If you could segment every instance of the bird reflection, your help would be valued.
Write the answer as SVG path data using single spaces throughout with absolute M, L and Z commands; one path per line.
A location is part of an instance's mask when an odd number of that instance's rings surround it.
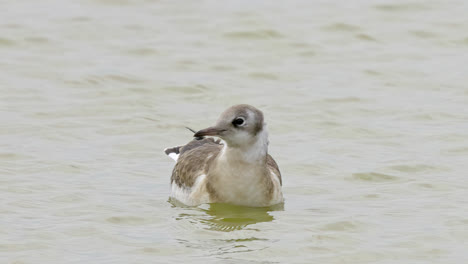
M 195 222 L 201 223 L 205 225 L 207 229 L 228 232 L 243 229 L 250 225 L 263 222 L 270 222 L 274 220 L 274 217 L 268 213 L 274 211 L 279 211 L 284 209 L 284 204 L 280 204 L 268 207 L 249 207 L 218 203 L 207 204 L 197 207 L 189 207 L 185 206 L 176 200 L 172 199 L 168 201 L 175 207 L 183 207 L 190 209 L 191 213 L 186 212 L 179 214 L 178 219 L 184 219 L 191 218 L 189 221 L 197 220 Z

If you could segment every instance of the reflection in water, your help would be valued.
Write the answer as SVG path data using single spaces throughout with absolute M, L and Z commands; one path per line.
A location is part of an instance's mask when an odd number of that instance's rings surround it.
M 275 208 L 271 207 L 259 207 L 261 208 L 239 206 L 226 204 L 210 204 L 208 209 L 200 209 L 207 213 L 211 218 L 203 222 L 209 225 L 211 230 L 225 231 L 229 231 L 238 230 L 242 229 L 249 225 L 264 222 L 269 222 L 275 219 L 267 212 L 275 210 L 282 210 L 284 205 L 275 206 Z
M 169 201 L 176 209 L 182 211 L 174 218 L 177 220 L 182 220 L 177 228 L 184 228 L 182 237 L 176 239 L 180 244 L 187 248 L 196 250 L 196 252 L 203 252 L 202 256 L 209 257 L 213 257 L 221 261 L 221 263 L 246 263 L 246 260 L 241 257 L 242 253 L 253 252 L 259 252 L 269 247 L 275 240 L 259 237 L 255 234 L 261 234 L 258 229 L 245 227 L 251 227 L 258 223 L 267 222 L 271 222 L 275 218 L 268 212 L 280 210 L 283 210 L 285 204 L 281 204 L 269 207 L 248 207 L 225 204 L 204 204 L 197 207 L 190 207 L 182 204 L 176 200 L 170 199 Z M 215 232 L 231 232 L 231 233 L 220 236 L 213 237 L 203 239 L 204 234 L 212 234 L 213 230 Z M 187 239 L 187 230 L 195 231 L 195 235 L 191 239 Z M 211 231 L 209 232 L 196 232 L 200 228 Z M 249 261 L 249 263 L 270 263 L 266 262 Z M 240 233 L 232 232 L 241 230 L 247 231 Z
M 193 214 L 185 212 L 179 215 L 179 219 L 186 219 L 190 217 L 189 221 L 193 222 L 193 221 L 207 225 L 207 229 L 228 232 L 236 230 L 241 230 L 250 225 L 263 222 L 269 222 L 274 220 L 274 217 L 267 212 L 284 210 L 284 204 L 280 204 L 268 207 L 249 207 L 218 203 L 208 204 L 202 205 L 198 207 L 187 207 L 174 199 L 170 199 L 169 202 L 176 207 L 184 207 L 192 209 Z M 202 212 L 205 214 L 200 214 Z

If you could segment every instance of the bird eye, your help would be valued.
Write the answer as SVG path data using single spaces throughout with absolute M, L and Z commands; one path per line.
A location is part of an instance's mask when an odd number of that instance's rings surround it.
M 243 125 L 245 121 L 244 118 L 240 117 L 235 118 L 232 122 L 232 124 L 235 126 L 241 126 Z

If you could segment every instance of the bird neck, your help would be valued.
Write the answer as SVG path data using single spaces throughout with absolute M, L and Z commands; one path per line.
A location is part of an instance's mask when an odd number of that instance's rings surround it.
M 225 144 L 221 153 L 220 159 L 231 163 L 236 163 L 236 162 L 252 164 L 262 164 L 266 163 L 266 159 L 268 151 L 268 133 L 265 127 L 255 136 L 253 143 L 234 147 L 231 147 L 227 144 Z

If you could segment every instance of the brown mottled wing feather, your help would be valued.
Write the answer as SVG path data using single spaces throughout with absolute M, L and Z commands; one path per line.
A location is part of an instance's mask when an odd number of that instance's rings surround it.
M 190 150 L 203 146 L 208 147 L 204 145 L 214 145 L 218 147 L 223 145 L 220 144 L 220 140 L 216 140 L 216 141 L 212 138 L 206 138 L 202 139 L 195 139 L 193 140 L 187 144 L 181 147 L 180 152 L 182 154 Z
M 186 145 L 180 148 L 180 155 L 172 173 L 171 183 L 175 183 L 179 186 L 188 188 L 192 187 L 200 173 L 201 172 L 205 171 L 205 167 L 208 161 L 216 157 L 223 146 L 218 141 L 214 141 L 211 137 L 199 140 L 193 140 Z
M 282 185 L 282 179 L 280 171 L 278 166 L 274 159 L 273 159 L 271 155 L 268 154 L 267 157 L 267 164 L 268 168 L 269 168 L 277 175 L 279 179 L 280 185 Z

